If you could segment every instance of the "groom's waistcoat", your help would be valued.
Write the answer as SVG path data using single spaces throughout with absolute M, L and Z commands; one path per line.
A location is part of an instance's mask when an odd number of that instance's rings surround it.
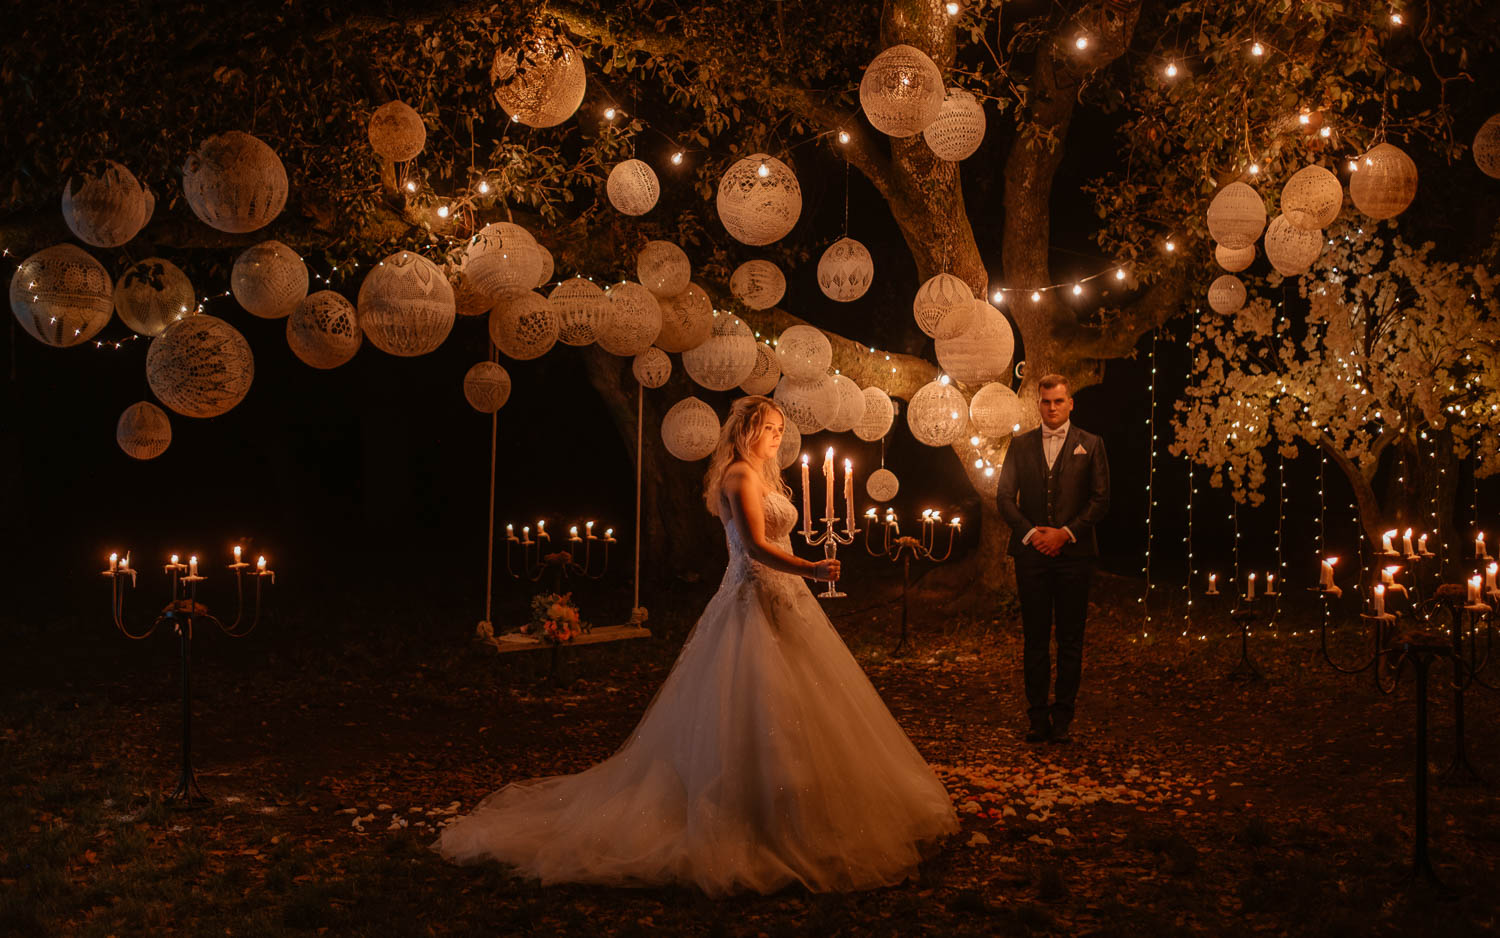
M 1109 506 L 1109 469 L 1102 440 L 1096 435 L 1072 425 L 1051 468 L 1047 466 L 1040 427 L 1014 437 L 1002 466 L 997 493 L 997 507 L 1011 528 L 1009 554 L 1016 555 L 1035 549 L 1022 543 L 1022 538 L 1034 527 L 1069 527 L 1077 541 L 1063 546 L 1063 556 L 1090 557 L 1098 554 L 1095 526 L 1104 518 Z

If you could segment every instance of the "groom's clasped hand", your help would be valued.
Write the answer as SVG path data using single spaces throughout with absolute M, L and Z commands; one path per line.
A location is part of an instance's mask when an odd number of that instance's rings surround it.
M 1070 540 L 1068 533 L 1061 528 L 1038 526 L 1030 539 L 1029 544 L 1045 555 L 1051 557 L 1059 556 L 1062 549 Z

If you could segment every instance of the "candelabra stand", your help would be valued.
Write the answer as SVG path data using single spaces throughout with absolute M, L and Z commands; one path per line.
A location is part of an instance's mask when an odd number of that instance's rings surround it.
M 894 511 L 888 510 L 882 525 L 884 532 L 882 549 L 877 552 L 873 546 L 873 529 L 877 522 L 875 509 L 866 512 L 865 541 L 867 552 L 874 557 L 883 557 L 893 562 L 900 561 L 902 565 L 902 607 L 900 635 L 892 656 L 901 655 L 907 642 L 909 613 L 910 562 L 913 558 L 938 563 L 944 563 L 950 556 L 954 541 L 961 527 L 959 518 L 952 519 L 946 526 L 949 531 L 949 540 L 945 550 L 940 557 L 934 551 L 940 519 L 939 512 L 924 511 L 920 537 L 901 536 Z
M 608 569 L 610 545 L 616 542 L 611 528 L 601 537 L 593 533 L 594 521 L 586 522 L 584 535 L 580 538 L 577 525 L 571 527 L 566 549 L 548 552 L 552 539 L 545 529 L 545 521 L 539 521 L 535 539 L 531 537 L 531 528 L 525 525 L 521 538 L 514 536 L 514 526 L 508 524 L 506 530 L 506 564 L 508 573 L 514 580 L 523 578 L 536 582 L 550 570 L 555 576 L 555 592 L 561 592 L 562 583 L 568 575 L 581 576 L 593 580 L 601 579 Z M 602 561 L 597 572 L 592 569 L 592 544 L 597 541 L 602 543 Z M 518 549 L 522 556 L 520 570 L 514 569 L 513 553 Z M 583 556 L 581 564 L 576 557 L 581 545 Z
M 1266 680 L 1266 674 L 1248 654 L 1248 638 L 1251 628 L 1262 616 L 1260 597 L 1243 596 L 1238 599 L 1244 604 L 1230 612 L 1230 618 L 1240 626 L 1241 650 L 1240 659 L 1226 677 L 1231 680 Z M 1271 599 L 1280 595 L 1276 593 L 1270 593 Z
M 1477 634 L 1481 621 L 1487 622 L 1492 607 L 1477 600 L 1469 600 L 1466 587 L 1456 584 L 1444 584 L 1435 591 L 1434 600 L 1439 606 L 1447 611 L 1450 624 L 1451 653 L 1453 658 L 1454 720 L 1454 753 L 1451 763 L 1437 775 L 1440 782 L 1447 785 L 1486 784 L 1485 779 L 1468 759 L 1466 746 L 1464 697 L 1466 690 L 1476 677 L 1479 669 L 1488 661 L 1488 653 L 1483 663 L 1472 661 L 1472 651 L 1477 642 Z M 1470 641 L 1471 660 L 1466 663 L 1464 653 L 1464 629 L 1466 619 L 1472 633 Z
M 848 522 L 845 532 L 841 534 L 837 529 L 838 517 L 830 515 L 821 519 L 826 526 L 823 532 L 814 534 L 809 523 L 805 525 L 801 533 L 809 546 L 823 547 L 825 559 L 833 560 L 836 556 L 837 547 L 850 545 L 860 530 L 854 526 L 852 518 Z M 837 589 L 834 581 L 829 580 L 824 591 L 815 595 L 820 599 L 844 598 L 847 594 Z
M 1373 668 L 1375 687 L 1382 693 L 1388 695 L 1394 692 L 1396 685 L 1394 677 L 1389 674 L 1387 651 L 1389 638 L 1393 634 L 1397 617 L 1381 608 L 1374 612 L 1360 614 L 1360 620 L 1369 624 L 1371 633 L 1371 648 L 1368 658 L 1357 664 L 1342 664 L 1335 660 L 1328 646 L 1328 623 L 1325 616 L 1319 626 L 1321 655 L 1327 664 L 1337 672 L 1350 675 L 1359 674 Z M 1309 591 L 1320 593 L 1325 597 L 1337 598 L 1343 594 L 1337 587 L 1327 588 L 1313 588 Z
M 1452 649 L 1437 635 L 1414 633 L 1394 638 L 1389 653 L 1398 657 L 1393 667 L 1397 678 L 1404 663 L 1410 661 L 1415 672 L 1417 713 L 1415 783 L 1415 828 L 1411 879 L 1421 879 L 1435 886 L 1443 886 L 1431 864 L 1428 848 L 1428 804 L 1427 697 L 1429 669 L 1434 658 L 1452 656 Z

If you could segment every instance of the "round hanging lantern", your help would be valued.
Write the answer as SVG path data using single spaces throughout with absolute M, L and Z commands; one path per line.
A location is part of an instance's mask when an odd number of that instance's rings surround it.
M 236 299 L 245 310 L 261 318 L 274 319 L 287 317 L 307 295 L 309 283 L 308 270 L 301 257 L 282 242 L 269 240 L 252 246 L 241 253 L 234 263 L 231 278 L 231 288 Z
M 873 278 L 873 260 L 868 250 L 858 241 L 845 237 L 836 241 L 827 248 L 820 259 L 817 270 L 817 276 L 820 288 L 824 294 L 835 301 L 849 302 L 859 298 L 868 290 Z
M 558 338 L 566 344 L 574 346 L 586 346 L 596 341 L 601 328 L 606 322 L 609 309 L 609 301 L 602 289 L 591 281 L 579 276 L 575 276 L 554 288 L 548 297 L 559 326 Z
M 973 324 L 966 331 L 951 339 L 938 339 L 935 344 L 936 356 L 940 365 L 953 380 L 968 385 L 977 385 L 1008 378 L 1014 349 L 1014 336 L 1012 328 L 1002 313 L 980 298 L 973 301 Z
M 1337 175 L 1320 166 L 1310 165 L 1296 172 L 1283 187 L 1281 195 L 1281 212 L 1294 227 L 1309 231 L 1324 229 L 1336 218 L 1342 205 L 1343 189 Z
M 863 418 L 865 407 L 865 399 L 861 390 L 853 380 L 840 374 L 834 374 L 832 380 L 841 400 L 834 416 L 827 424 L 826 429 L 836 432 L 846 432 L 853 429 Z
M 949 88 L 945 93 L 937 116 L 922 132 L 927 145 L 939 159 L 950 162 L 963 161 L 977 150 L 985 134 L 986 122 L 982 105 L 975 96 L 961 89 Z
M 254 360 L 250 346 L 241 333 L 228 323 L 212 315 L 198 314 L 170 324 L 148 347 L 146 366 L 148 383 L 152 391 L 167 407 L 184 416 L 202 418 L 219 416 L 236 406 L 246 396 L 254 376 Z
M 947 273 L 939 273 L 927 281 L 919 288 L 913 303 L 913 315 L 922 333 L 936 339 L 952 339 L 963 333 L 974 322 L 975 298 L 967 283 L 955 276 Z
M 787 421 L 784 427 L 783 434 L 777 455 L 778 468 L 785 470 L 797 461 L 802 442 L 802 435 L 794 423 Z
M 488 224 L 471 239 L 464 252 L 461 265 L 474 287 L 495 302 L 503 298 L 529 292 L 538 283 L 543 263 L 541 251 L 531 234 L 519 225 L 503 222 Z
M 169 447 L 172 435 L 170 422 L 165 412 L 149 401 L 142 401 L 125 408 L 117 423 L 116 436 L 118 445 L 129 456 L 138 460 L 149 460 L 158 457 Z
M 539 254 L 541 266 L 535 288 L 540 288 L 550 282 L 555 271 L 555 262 L 552 254 L 538 242 L 536 246 Z
M 757 363 L 757 343 L 750 328 L 739 318 L 727 312 L 721 312 L 713 316 L 710 337 L 699 345 L 682 353 L 682 363 L 685 371 L 696 383 L 710 390 L 727 391 L 749 378 Z
M 1482 172 L 1493 178 L 1500 178 L 1500 114 L 1496 114 L 1487 119 L 1476 134 L 1472 146 L 1472 153 L 1476 164 Z
M 1260 236 L 1265 227 L 1267 216 L 1264 204 L 1259 193 L 1245 182 L 1233 182 L 1221 189 L 1211 202 L 1207 212 L 1207 226 L 1211 235 L 1216 242 L 1230 249 L 1242 249 L 1252 245 Z
M 830 375 L 824 374 L 810 380 L 800 380 L 785 374 L 779 381 L 773 395 L 776 402 L 782 409 L 788 421 L 794 423 L 803 434 L 817 433 L 827 427 L 830 421 L 836 418 L 841 404 L 841 396 Z
M 426 129 L 420 114 L 409 105 L 399 100 L 393 100 L 376 109 L 369 120 L 368 137 L 375 152 L 386 159 L 396 162 L 410 161 L 423 151 L 426 140 Z
M 115 311 L 126 325 L 136 333 L 148 337 L 158 336 L 171 322 L 195 314 L 198 301 L 192 285 L 186 274 L 172 262 L 153 256 L 134 264 L 123 273 L 115 285 L 113 297 Z
M 510 296 L 498 301 L 490 313 L 489 330 L 491 339 L 501 353 L 514 360 L 529 360 L 537 358 L 551 349 L 558 339 L 559 329 L 558 321 L 549 301 L 537 293 L 529 291 L 518 296 Z
M 490 76 L 496 100 L 514 120 L 531 127 L 550 127 L 562 123 L 577 111 L 586 90 L 586 75 L 582 56 L 565 37 L 550 34 L 536 36 L 524 42 L 521 49 L 498 49 L 492 64 Z
M 749 376 L 740 385 L 741 390 L 750 395 L 767 395 L 773 392 L 781 376 L 780 365 L 773 348 L 762 342 L 755 342 L 756 360 Z
M 660 333 L 663 318 L 661 308 L 656 296 L 639 283 L 626 281 L 613 286 L 606 292 L 610 308 L 597 339 L 598 345 L 610 354 L 628 357 L 640 354 L 650 347 Z
M 357 308 L 360 328 L 376 347 L 392 355 L 411 357 L 428 353 L 440 346 L 452 329 L 456 315 L 453 290 L 442 270 L 424 256 L 408 251 L 399 251 L 387 257 L 366 275 L 358 293 Z
M 779 268 L 770 261 L 755 259 L 739 265 L 731 275 L 730 292 L 752 310 L 764 310 L 772 307 L 781 300 L 785 293 L 786 280 Z
M 670 357 L 660 349 L 654 346 L 635 356 L 632 365 L 632 372 L 637 381 L 646 388 L 659 388 L 670 378 L 672 366 Z
M 954 442 L 964 429 L 968 405 L 961 392 L 950 384 L 940 380 L 934 380 L 925 385 L 914 394 L 908 406 L 907 417 L 909 427 L 914 437 L 920 442 L 929 446 L 943 446 Z
M 881 439 L 889 432 L 894 420 L 894 405 L 888 393 L 878 387 L 870 386 L 862 391 L 863 409 L 860 419 L 853 428 L 855 435 L 860 439 L 871 442 Z
M 1215 279 L 1210 286 L 1208 292 L 1208 301 L 1211 308 L 1222 315 L 1227 315 L 1243 308 L 1247 298 L 1247 291 L 1242 281 L 1232 274 L 1225 274 Z
M 1380 143 L 1357 160 L 1357 169 L 1351 176 L 1349 185 L 1350 196 L 1356 207 L 1367 216 L 1379 220 L 1394 217 L 1406 209 L 1414 199 L 1418 178 L 1417 168 L 1413 160 L 1401 149 L 1388 143 Z
M 717 444 L 720 426 L 716 413 L 708 404 L 694 397 L 688 397 L 675 404 L 663 418 L 661 430 L 662 437 L 668 451 L 679 460 L 691 462 L 705 458 L 713 452 Z
M 230 131 L 204 140 L 184 164 L 183 193 L 195 215 L 206 224 L 218 230 L 233 233 L 246 233 L 263 227 L 279 215 L 285 205 L 288 192 L 288 178 L 283 164 L 271 147 L 252 135 L 238 131 Z
M 1244 248 L 1238 249 L 1231 249 L 1221 245 L 1215 246 L 1215 259 L 1221 268 L 1232 273 L 1244 270 L 1254 261 L 1256 254 L 1256 249 L 1253 244 Z
M 713 329 L 713 304 L 706 292 L 696 284 L 691 283 L 679 295 L 658 299 L 662 315 L 662 327 L 656 339 L 656 345 L 667 352 L 680 353 L 696 347 L 708 339 Z
M 76 190 L 71 177 L 62 194 L 62 213 L 68 227 L 79 240 L 97 247 L 119 247 L 134 238 L 149 218 L 147 207 L 147 193 L 130 170 L 117 162 L 106 160 L 99 172 L 81 175 Z
M 812 380 L 825 375 L 832 363 L 832 349 L 830 341 L 820 329 L 806 325 L 796 325 L 788 328 L 777 340 L 776 350 L 782 373 L 787 376 L 799 380 Z
M 465 398 L 474 409 L 482 413 L 492 414 L 498 411 L 507 401 L 511 392 L 511 380 L 507 371 L 496 362 L 484 361 L 476 364 L 469 369 L 463 380 L 463 390 Z
M 754 246 L 767 245 L 780 239 L 791 231 L 800 216 L 802 198 L 799 183 L 793 171 L 782 161 L 763 153 L 756 153 L 733 164 L 721 177 L 717 197 L 717 207 L 720 218 L 729 234 L 742 243 Z
M 983 386 L 974 395 L 969 404 L 970 420 L 978 434 L 986 437 L 997 438 L 1013 434 L 1022 421 L 1022 405 L 1018 396 L 1005 383 L 993 382 Z
M 10 302 L 13 313 L 24 329 L 35 339 L 53 347 L 69 347 L 89 340 L 109 322 L 113 305 L 112 282 L 104 266 L 77 245 L 63 243 L 44 249 L 25 259 L 15 271 L 10 284 Z
M 354 357 L 363 342 L 355 306 L 339 293 L 329 290 L 309 294 L 288 317 L 286 329 L 287 342 L 294 355 L 305 364 L 318 369 L 330 369 L 344 364 Z
M 921 133 L 938 117 L 943 104 L 945 91 L 941 73 L 932 59 L 919 49 L 905 44 L 898 44 L 883 50 L 870 63 L 861 82 L 859 92 L 860 105 L 871 125 L 888 136 L 902 138 Z
M 896 496 L 899 490 L 899 481 L 893 472 L 883 467 L 871 473 L 866 482 L 866 491 L 872 500 L 883 503 L 889 501 Z
M 1296 276 L 1306 272 L 1321 253 L 1324 243 L 1322 231 L 1306 231 L 1293 226 L 1284 215 L 1278 215 L 1267 227 L 1264 243 L 1267 258 L 1278 272 L 1287 277 Z
M 674 243 L 653 239 L 644 245 L 637 257 L 637 271 L 639 282 L 648 288 L 655 295 L 662 298 L 677 296 L 688 288 L 691 275 L 691 265 L 686 254 Z
M 454 291 L 456 316 L 475 317 L 487 314 L 494 304 L 488 293 L 479 289 L 468 275 L 462 262 L 451 282 Z
M 660 186 L 656 175 L 648 164 L 638 159 L 630 159 L 617 164 L 611 171 L 607 179 L 606 191 L 611 204 L 621 213 L 632 216 L 644 215 L 656 205 L 660 194 Z

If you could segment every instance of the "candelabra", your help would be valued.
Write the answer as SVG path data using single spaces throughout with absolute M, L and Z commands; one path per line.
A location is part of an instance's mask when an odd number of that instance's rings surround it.
M 595 521 L 585 522 L 583 537 L 579 535 L 577 525 L 572 526 L 567 540 L 568 548 L 549 552 L 552 540 L 545 527 L 545 519 L 537 522 L 536 538 L 532 538 L 530 526 L 523 526 L 521 538 L 514 535 L 514 525 L 506 524 L 506 564 L 508 573 L 514 580 L 523 578 L 536 582 L 549 570 L 555 574 L 555 591 L 560 592 L 563 581 L 569 575 L 582 576 L 596 581 L 604 576 L 608 568 L 610 545 L 616 543 L 612 528 L 607 528 L 603 537 L 593 534 Z M 597 541 L 602 543 L 602 561 L 597 572 L 593 572 L 592 545 Z M 518 572 L 513 565 L 513 554 L 518 547 L 521 554 L 521 567 Z M 584 556 L 581 563 L 576 559 L 580 544 Z
M 845 532 L 841 533 L 837 530 L 837 524 L 841 519 L 835 515 L 834 452 L 831 446 L 826 452 L 823 470 L 825 481 L 825 512 L 821 520 L 825 527 L 822 533 L 814 533 L 811 516 L 808 456 L 804 454 L 801 461 L 801 484 L 803 500 L 803 528 L 800 532 L 809 546 L 823 547 L 825 559 L 836 559 L 838 545 L 849 546 L 859 532 L 853 517 L 853 487 L 852 462 L 844 459 Z M 815 595 L 821 599 L 844 598 L 847 594 L 837 589 L 834 581 L 827 581 L 826 590 Z
M 877 522 L 876 510 L 872 508 L 866 512 L 865 543 L 868 553 L 875 557 L 883 557 L 893 562 L 900 561 L 902 565 L 902 609 L 900 635 L 893 655 L 901 654 L 907 641 L 909 612 L 910 563 L 913 558 L 942 564 L 949 558 L 955 539 L 961 528 L 960 518 L 955 517 L 943 526 L 940 512 L 928 509 L 923 512 L 919 537 L 901 536 L 895 511 L 887 509 L 882 525 L 884 532 L 882 549 L 878 552 L 873 548 L 874 528 Z M 949 534 L 947 546 L 941 556 L 935 554 L 938 527 L 947 527 Z
M 199 620 L 210 621 L 229 637 L 242 638 L 253 632 L 260 618 L 263 583 L 268 579 L 274 585 L 274 571 L 267 567 L 265 557 L 261 556 L 251 573 L 254 583 L 254 603 L 246 624 L 244 577 L 251 566 L 241 560 L 241 547 L 233 548 L 234 562 L 227 566 L 235 575 L 236 611 L 233 623 L 227 626 L 197 600 L 198 585 L 207 579 L 198 572 L 198 557 L 192 556 L 187 564 L 179 563 L 179 555 L 172 555 L 163 570 L 170 576 L 171 600 L 145 631 L 136 634 L 127 626 L 124 608 L 125 579 L 133 589 L 138 571 L 130 566 L 129 552 L 122 558 L 115 552 L 109 556 L 110 567 L 102 573 L 112 580 L 111 610 L 114 623 L 127 638 L 140 641 L 149 638 L 163 623 L 170 623 L 180 638 L 182 713 L 181 770 L 176 789 L 165 799 L 183 807 L 198 807 L 212 803 L 202 793 L 194 776 L 191 758 L 191 643 L 194 624 Z

